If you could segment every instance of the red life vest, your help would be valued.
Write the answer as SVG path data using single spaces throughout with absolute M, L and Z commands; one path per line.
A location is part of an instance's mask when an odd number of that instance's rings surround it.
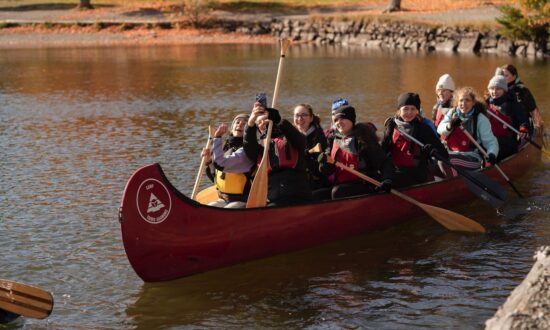
M 437 128 L 449 110 L 450 112 L 451 110 L 451 108 L 444 107 L 438 106 L 434 122 L 435 127 Z
M 298 151 L 288 143 L 287 139 L 283 137 L 278 137 L 271 140 L 269 154 L 268 173 L 274 170 L 283 169 L 290 169 L 295 168 L 298 162 Z M 263 155 L 259 155 L 257 163 L 259 167 Z
M 443 140 L 446 141 L 447 146 L 448 150 L 452 151 L 461 152 L 466 152 L 474 150 L 471 145 L 471 142 L 464 132 L 460 128 L 456 128 L 447 136 L 442 136 Z
M 498 138 L 506 137 L 511 133 L 506 126 L 492 116 L 488 116 L 491 126 L 493 134 Z M 512 121 L 511 117 L 504 114 L 498 110 L 498 107 L 491 103 L 488 107 L 488 111 L 490 111 L 504 121 L 510 125 L 512 125 Z
M 331 152 L 331 156 L 334 160 L 339 162 L 355 170 L 359 170 L 359 158 L 358 153 L 352 152 L 350 148 L 339 144 L 343 144 L 344 140 L 342 139 L 335 139 L 332 148 Z M 341 169 L 337 167 L 333 176 L 328 179 L 334 184 L 356 181 L 359 179 L 353 174 Z M 349 143 L 354 143 L 355 136 Z
M 401 135 L 398 129 L 393 129 L 392 140 L 391 153 L 394 165 L 397 167 L 413 167 L 417 165 L 415 161 L 415 155 L 417 147 L 413 142 L 407 139 Z

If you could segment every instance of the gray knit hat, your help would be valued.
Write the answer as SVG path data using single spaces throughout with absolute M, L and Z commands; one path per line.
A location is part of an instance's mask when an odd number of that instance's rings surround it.
M 504 91 L 508 91 L 508 85 L 505 77 L 500 75 L 495 75 L 489 82 L 487 89 L 496 88 L 500 88 L 504 90 Z

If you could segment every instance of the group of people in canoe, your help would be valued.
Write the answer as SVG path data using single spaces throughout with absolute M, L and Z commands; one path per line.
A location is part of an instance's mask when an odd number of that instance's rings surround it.
M 345 97 L 333 100 L 331 110 L 332 127 L 323 130 L 319 117 L 308 104 L 297 104 L 293 110 L 293 122 L 283 118 L 278 110 L 268 107 L 265 98 L 257 99 L 250 114 L 240 114 L 235 117 L 230 127 L 222 123 L 215 132 L 210 148 L 205 148 L 202 153 L 208 165 L 207 174 L 217 187 L 219 199 L 209 205 L 220 207 L 237 208 L 245 207 L 255 172 L 262 158 L 269 123 L 273 123 L 269 142 L 268 205 L 290 205 L 316 200 L 336 199 L 405 187 L 457 175 L 455 168 L 474 170 L 493 164 L 517 152 L 519 147 L 542 123 L 540 112 L 531 93 L 519 78 L 517 70 L 513 65 L 508 64 L 498 68 L 488 84 L 486 98 L 482 99 L 471 86 L 456 89 L 452 77 L 447 74 L 441 76 L 435 87 L 437 102 L 433 108 L 431 120 L 423 116 L 419 94 L 412 92 L 403 93 L 397 97 L 396 113 L 385 121 L 383 135 L 380 140 L 375 124 L 358 122 L 355 109 Z M 349 171 L 351 168 L 379 181 L 379 186 L 368 183 Z M 223 136 L 229 132 L 229 137 L 223 141 Z

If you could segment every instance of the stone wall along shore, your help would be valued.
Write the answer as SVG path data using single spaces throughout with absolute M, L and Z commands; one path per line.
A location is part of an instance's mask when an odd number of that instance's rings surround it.
M 250 34 L 261 34 L 270 33 L 277 37 L 287 37 L 295 41 L 308 42 L 318 44 L 357 45 L 375 49 L 397 49 L 415 52 L 434 52 L 485 53 L 495 53 L 505 55 L 542 58 L 550 56 L 537 49 L 533 42 L 525 41 L 512 41 L 491 30 L 485 30 L 469 27 L 432 26 L 398 22 L 377 22 L 364 19 L 358 20 L 332 20 L 312 21 L 308 19 L 286 19 L 267 22 L 246 23 L 242 22 L 240 26 L 233 27 L 235 31 Z M 550 49 L 550 43 L 547 48 Z

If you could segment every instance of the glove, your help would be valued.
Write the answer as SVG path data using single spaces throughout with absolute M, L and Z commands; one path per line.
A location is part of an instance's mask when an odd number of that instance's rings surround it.
M 282 118 L 281 117 L 278 110 L 271 108 L 267 108 L 268 115 L 268 119 L 270 120 L 276 125 L 280 123 Z
M 527 139 L 529 135 L 529 129 L 525 126 L 520 126 L 519 130 L 518 139 Z
M 382 181 L 380 186 L 375 188 L 375 191 L 380 192 L 390 192 L 390 191 L 392 187 L 392 181 L 388 179 L 386 179 Z
M 459 117 L 455 117 L 450 121 L 449 125 L 450 129 L 454 129 L 461 125 L 462 121 Z
M 328 156 L 324 153 L 320 153 L 317 159 L 319 163 L 319 172 L 326 176 L 328 176 L 332 174 L 336 170 L 336 166 L 332 163 L 328 162 Z
M 488 161 L 492 164 L 494 165 L 497 164 L 497 160 L 495 155 L 491 153 L 489 153 L 488 156 Z
M 324 153 L 320 153 L 318 156 L 317 160 L 319 164 L 327 164 L 327 155 Z
M 432 145 L 430 144 L 426 144 L 421 147 L 421 153 L 426 156 L 431 157 L 435 154 L 435 151 Z

